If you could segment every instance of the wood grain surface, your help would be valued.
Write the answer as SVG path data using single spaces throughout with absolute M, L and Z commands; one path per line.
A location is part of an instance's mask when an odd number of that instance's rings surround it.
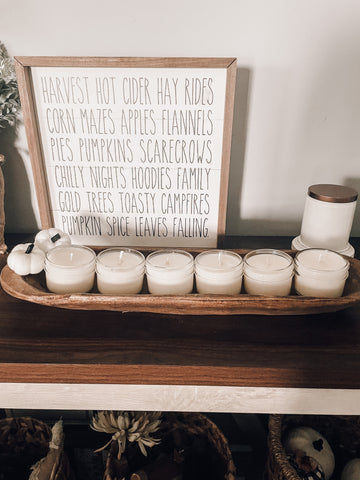
M 2 287 L 8 294 L 23 300 L 44 305 L 76 310 L 105 310 L 125 312 L 141 312 L 178 315 L 242 315 L 246 314 L 277 315 L 303 315 L 336 311 L 356 305 L 360 302 L 360 261 L 356 259 L 350 259 L 350 269 L 343 296 L 336 298 L 323 298 L 298 296 L 294 290 L 290 295 L 285 297 L 249 295 L 243 291 L 238 295 L 208 295 L 193 293 L 181 296 L 153 295 L 148 292 L 145 280 L 143 289 L 140 294 L 132 295 L 100 295 L 95 286 L 92 292 L 83 294 L 53 294 L 47 290 L 44 272 L 36 275 L 19 276 L 7 266 L 2 269 L 0 278 Z M 232 249 L 243 258 L 250 250 L 240 249 Z M 290 255 L 294 256 L 295 252 L 287 250 Z M 196 252 L 190 251 L 195 257 Z
M 290 316 L 238 315 L 178 315 L 128 312 L 69 310 L 40 305 L 17 299 L 0 290 L 0 382 L 116 384 L 203 385 L 266 387 L 337 388 L 360 389 L 360 376 L 356 374 L 360 368 L 360 309 L 356 307 L 337 312 L 309 315 Z M 285 248 L 289 239 L 264 239 L 227 239 L 227 247 L 268 247 Z M 1 263 L 5 264 L 6 256 L 1 256 Z

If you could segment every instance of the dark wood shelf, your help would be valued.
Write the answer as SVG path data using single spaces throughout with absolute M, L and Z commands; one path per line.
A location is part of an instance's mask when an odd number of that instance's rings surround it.
M 360 306 L 335 313 L 301 316 L 262 316 L 246 315 L 224 316 L 190 316 L 67 310 L 42 306 L 15 299 L 1 290 L 0 295 L 0 383 L 59 383 L 169 385 L 204 385 L 248 387 L 360 389 L 360 377 L 356 374 L 360 369 Z M 229 237 L 226 244 L 227 248 L 253 248 L 264 247 L 289 248 L 290 239 L 282 237 Z M 356 247 L 360 244 L 357 239 L 351 243 Z M 1 266 L 7 260 L 3 257 Z

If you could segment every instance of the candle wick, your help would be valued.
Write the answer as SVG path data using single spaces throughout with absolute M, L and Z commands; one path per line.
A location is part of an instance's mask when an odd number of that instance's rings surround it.
M 121 265 L 123 261 L 123 256 L 124 252 L 123 249 L 120 253 L 119 258 L 119 264 Z
M 218 255 L 218 265 L 220 266 L 222 263 L 222 252 L 219 252 Z
M 167 267 L 170 263 L 169 256 L 168 255 L 166 257 L 165 264 Z

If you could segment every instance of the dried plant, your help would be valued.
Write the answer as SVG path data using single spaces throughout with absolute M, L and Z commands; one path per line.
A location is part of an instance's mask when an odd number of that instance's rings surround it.
M 15 124 L 17 113 L 20 108 L 20 101 L 14 67 L 13 61 L 9 56 L 6 48 L 3 43 L 0 42 L 0 128 L 4 128 L 8 126 L 12 126 Z
M 96 431 L 112 434 L 112 436 L 108 443 L 96 451 L 100 451 L 104 449 L 113 441 L 118 441 L 118 459 L 120 459 L 126 448 L 127 442 L 132 443 L 137 443 L 143 455 L 147 456 L 146 447 L 152 447 L 160 443 L 160 439 L 154 438 L 151 435 L 157 431 L 161 423 L 161 412 L 140 412 L 112 411 L 101 411 L 96 414 L 92 420 L 91 428 Z

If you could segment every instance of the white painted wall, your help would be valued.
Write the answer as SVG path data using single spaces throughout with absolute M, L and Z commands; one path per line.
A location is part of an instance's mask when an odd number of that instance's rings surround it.
M 238 57 L 238 69 L 229 190 L 227 234 L 298 235 L 307 187 L 315 183 L 334 183 L 350 185 L 360 191 L 360 1 L 353 0 L 185 0 L 176 3 L 168 0 L 64 0 L 60 2 L 41 0 L 1 0 L 1 38 L 12 55 L 167 56 L 203 56 Z M 5 168 L 7 230 L 11 232 L 37 230 L 38 216 L 34 188 L 24 132 L 21 127 L 15 140 L 8 131 L 0 133 L 0 149 L 8 156 Z M 357 211 L 352 234 L 360 235 L 360 216 Z

